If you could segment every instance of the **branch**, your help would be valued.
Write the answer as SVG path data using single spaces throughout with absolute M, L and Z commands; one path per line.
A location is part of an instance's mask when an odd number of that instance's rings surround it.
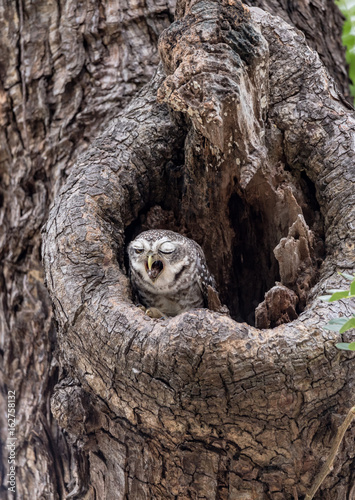
M 328 458 L 326 462 L 319 473 L 308 495 L 306 495 L 305 500 L 312 500 L 315 494 L 324 480 L 333 468 L 333 464 L 338 451 L 340 445 L 347 430 L 350 426 L 355 416 L 355 405 L 349 411 L 343 423 L 338 430 L 337 434 L 335 438 L 329 454 Z

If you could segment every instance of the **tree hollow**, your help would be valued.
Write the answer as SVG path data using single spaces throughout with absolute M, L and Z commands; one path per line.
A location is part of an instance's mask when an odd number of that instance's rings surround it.
M 339 285 L 338 269 L 354 269 L 352 230 L 354 217 L 354 115 L 340 100 L 318 56 L 305 43 L 301 34 L 279 19 L 236 2 L 195 1 L 178 7 L 180 18 L 164 32 L 159 43 L 162 64 L 152 80 L 77 163 L 55 203 L 44 236 L 44 256 L 48 285 L 59 321 L 59 361 L 90 397 L 79 401 L 88 408 L 81 426 L 64 411 L 65 389 L 58 389 L 53 404 L 55 416 L 91 455 L 92 463 L 98 464 L 97 445 L 105 459 L 100 466 L 109 476 L 119 475 L 117 498 L 199 498 L 292 499 L 305 494 L 329 444 L 337 413 L 346 413 L 354 379 L 351 359 L 342 357 L 333 345 L 338 334 L 321 330 L 329 315 L 347 310 L 341 303 L 330 308 L 315 299 L 322 289 Z M 174 229 L 200 242 L 233 318 L 202 308 L 162 321 L 147 318 L 133 303 L 125 263 L 125 246 L 140 230 L 156 227 Z M 353 478 L 354 441 L 348 440 L 320 494 L 326 499 L 350 498 Z M 98 488 L 97 466 L 88 469 L 92 488 Z M 268 292 L 258 311 L 259 328 L 252 327 L 254 310 Z M 95 435 L 98 445 L 84 435 Z M 137 455 L 144 457 L 140 469 Z

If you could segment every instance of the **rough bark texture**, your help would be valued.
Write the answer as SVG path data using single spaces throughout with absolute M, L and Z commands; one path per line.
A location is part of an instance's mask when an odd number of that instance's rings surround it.
M 353 97 L 350 97 L 348 73 L 346 70 L 344 62 L 344 49 L 338 44 L 341 37 L 343 16 L 333 0 L 324 0 L 321 2 L 318 0 L 286 0 L 247 0 L 245 3 L 250 6 L 255 6 L 263 9 L 272 14 L 277 15 L 290 24 L 301 30 L 311 48 L 315 49 L 323 63 L 327 68 L 329 73 L 334 79 L 339 89 L 349 102 L 353 103 Z
M 321 290 L 340 284 L 336 269 L 354 269 L 352 230 L 355 208 L 353 191 L 355 122 L 353 113 L 343 105 L 317 54 L 305 45 L 303 36 L 282 21 L 256 8 L 250 10 L 238 3 L 202 1 L 179 7 L 179 19 L 161 36 L 160 49 L 163 64 L 152 81 L 108 128 L 73 169 L 50 214 L 45 233 L 44 260 L 59 327 L 58 356 L 66 373 L 51 399 L 53 413 L 87 461 L 75 487 L 79 495 L 124 498 L 292 499 L 304 497 L 330 445 L 331 437 L 350 404 L 354 381 L 353 358 L 334 349 L 335 334 L 320 328 L 334 312 L 348 313 L 347 304 L 326 305 L 315 299 Z M 128 240 L 147 225 L 178 229 L 201 243 L 233 318 L 252 318 L 253 302 L 259 303 L 277 279 L 298 298 L 292 314 L 301 314 L 295 321 L 264 331 L 207 310 L 195 310 L 168 320 L 150 320 L 132 303 L 124 253 Z M 330 500 L 354 498 L 354 430 L 350 431 L 332 472 L 317 497 Z M 318 280 L 305 311 L 305 298 L 318 275 Z
M 49 405 L 49 399 L 59 370 L 51 359 L 56 337 L 52 315 L 52 306 L 45 286 L 40 254 L 41 239 L 40 230 L 47 218 L 49 204 L 67 176 L 78 155 L 91 143 L 104 123 L 108 123 L 151 76 L 158 62 L 156 44 L 160 32 L 171 23 L 174 6 L 167 1 L 150 3 L 136 2 L 58 0 L 20 0 L 0 2 L 0 256 L 0 314 L 1 396 L 0 400 L 1 444 L 5 444 L 7 426 L 4 419 L 7 402 L 7 390 L 15 390 L 17 406 L 17 498 L 63 498 L 68 483 L 80 473 L 72 470 L 72 454 L 63 434 L 52 420 Z M 7 450 L 1 445 L 2 453 L 0 464 L 1 488 L 0 496 L 7 493 Z
M 1 67 L 2 275 L 1 326 L 6 388 L 16 390 L 18 422 L 17 473 L 19 498 L 121 498 L 302 499 L 330 445 L 330 439 L 350 404 L 354 382 L 353 359 L 333 348 L 336 335 L 320 329 L 330 316 L 349 312 L 349 304 L 323 305 L 313 299 L 322 289 L 340 284 L 335 270 L 353 268 L 354 195 L 352 190 L 354 121 L 315 53 L 304 44 L 303 36 L 268 14 L 233 3 L 198 2 L 178 5 L 178 21 L 163 36 L 160 47 L 164 67 L 72 168 L 74 162 L 106 122 L 111 120 L 151 73 L 157 59 L 154 49 L 157 33 L 169 24 L 171 9 L 168 4 L 118 6 L 108 2 L 80 5 L 75 2 L 18 2 L 6 6 L 1 33 Z M 159 226 L 181 231 L 202 244 L 234 320 L 203 309 L 166 321 L 150 320 L 132 305 L 126 272 L 125 245 L 139 230 Z M 350 431 L 333 470 L 317 498 L 354 499 L 354 441 Z M 265 299 L 265 328 L 303 312 L 306 295 L 318 275 L 320 280 L 304 313 L 291 324 L 261 331 L 235 320 L 254 321 L 254 310 L 277 280 L 285 293 L 269 293 Z M 40 228 L 47 218 L 47 206 L 69 173 L 66 185 L 57 199 L 44 234 L 47 275 L 58 322 L 58 340 L 39 258 Z M 315 33 L 332 8 L 327 1 L 322 12 L 313 13 Z M 60 381 L 51 400 L 51 409 L 62 430 L 50 418 L 49 399 L 59 375 Z M 287 247 L 297 248 L 296 258 L 287 258 Z M 344 67 L 335 76 L 344 85 Z M 341 61 L 339 42 L 332 55 Z M 6 465 L 1 466 L 4 492 Z M 321 54 L 330 68 L 332 59 Z M 297 279 L 304 276 L 305 290 Z M 55 344 L 57 361 L 51 359 Z

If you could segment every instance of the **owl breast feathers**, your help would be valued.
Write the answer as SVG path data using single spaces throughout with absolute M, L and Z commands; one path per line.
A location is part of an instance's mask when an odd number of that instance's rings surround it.
M 194 241 L 174 232 L 167 230 L 150 230 L 141 233 L 129 244 L 128 251 L 130 267 L 131 282 L 139 300 L 143 305 L 149 308 L 154 307 L 167 316 L 174 316 L 190 309 L 208 306 L 208 301 L 211 294 L 211 290 L 215 290 L 215 281 L 208 269 L 202 248 Z

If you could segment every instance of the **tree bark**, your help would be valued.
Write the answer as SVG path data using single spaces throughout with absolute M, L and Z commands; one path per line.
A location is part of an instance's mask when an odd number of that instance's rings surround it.
M 234 2 L 180 2 L 176 22 L 161 36 L 160 51 L 163 66 L 118 118 L 112 119 L 154 67 L 154 33 L 168 25 L 168 5 L 137 11 L 135 16 L 124 19 L 106 6 L 105 14 L 96 8 L 80 11 L 83 29 L 78 31 L 72 9 L 59 9 L 51 36 L 38 30 L 33 37 L 54 40 L 55 49 L 44 42 L 35 48 L 24 36 L 31 6 L 19 3 L 8 21 L 18 23 L 18 58 L 8 59 L 7 76 L 13 62 L 13 80 L 4 85 L 7 153 L 3 164 L 17 168 L 12 188 L 4 192 L 5 228 L 10 236 L 4 241 L 2 335 L 6 334 L 5 351 L 6 388 L 18 393 L 18 498 L 140 498 L 292 499 L 304 497 L 331 444 L 331 437 L 351 403 L 351 387 L 354 381 L 351 355 L 338 353 L 333 344 L 338 335 L 320 329 L 330 316 L 349 313 L 349 304 L 324 305 L 316 299 L 322 289 L 339 286 L 338 269 L 353 269 L 354 196 L 352 192 L 354 120 L 316 54 L 305 44 L 303 36 L 278 18 Z M 142 229 L 165 226 L 194 238 L 204 249 L 232 318 L 199 309 L 165 321 L 148 319 L 132 304 L 124 246 Z M 354 499 L 354 441 L 351 432 L 316 499 Z M 48 202 L 58 194 L 43 235 L 46 275 L 58 322 L 55 326 L 39 260 L 39 229 L 47 217 Z M 76 51 L 56 39 L 71 21 Z M 142 39 L 134 55 L 122 58 L 136 40 L 137 25 Z M 142 75 L 138 59 L 152 62 Z M 60 428 L 51 419 L 47 404 L 52 393 L 51 408 Z M 43 6 L 43 26 L 47 26 L 50 12 Z M 102 126 L 99 138 L 78 159 Z M 255 308 L 260 303 L 256 317 L 260 330 L 252 326 Z M 95 81 L 113 85 L 95 91 Z M 36 71 L 33 61 L 44 53 Z M 123 76 L 131 69 L 135 82 Z
M 336 84 L 342 93 L 351 104 L 354 98 L 350 96 L 348 71 L 345 66 L 344 55 L 344 50 L 340 43 L 342 32 L 343 16 L 334 1 L 326 1 L 321 4 L 317 1 L 299 1 L 257 0 L 249 0 L 244 3 L 250 6 L 256 6 L 274 15 L 278 15 L 284 20 L 298 29 L 304 34 L 308 44 L 317 52 L 328 71 L 330 76 L 334 78 Z
M 2 499 L 7 495 L 8 451 L 5 447 L 8 435 L 5 417 L 8 390 L 15 390 L 17 417 L 17 498 L 64 498 L 86 463 L 77 462 L 78 470 L 73 469 L 77 452 L 67 442 L 66 435 L 59 429 L 50 412 L 50 397 L 58 377 L 59 368 L 52 356 L 57 340 L 51 302 L 44 284 L 44 275 L 40 256 L 41 238 L 40 230 L 47 219 L 49 206 L 79 155 L 85 150 L 99 132 L 150 78 L 159 60 L 156 46 L 159 33 L 170 24 L 173 18 L 173 5 L 167 1 L 129 4 L 107 1 L 47 0 L 3 2 L 0 7 L 0 159 L 1 163 L 0 218 L 0 282 L 1 394 L 0 399 L 1 445 L 0 474 Z

